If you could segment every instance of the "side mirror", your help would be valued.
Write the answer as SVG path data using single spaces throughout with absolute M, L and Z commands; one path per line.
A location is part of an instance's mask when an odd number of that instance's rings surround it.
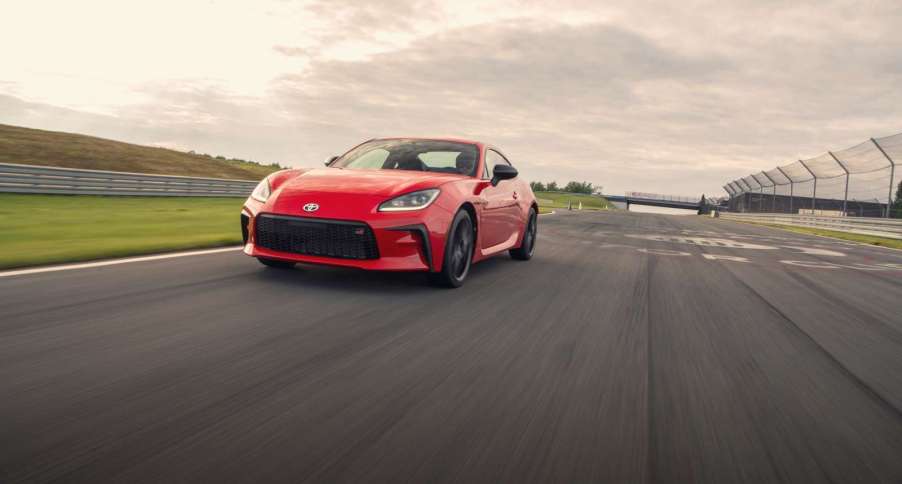
M 328 166 L 333 162 L 339 158 L 339 156 L 335 155 L 330 157 L 323 163 L 327 166 Z
M 516 168 L 506 164 L 498 164 L 494 166 L 493 173 L 493 177 L 491 181 L 492 186 L 497 186 L 501 180 L 505 180 L 512 179 L 518 176 L 518 172 Z

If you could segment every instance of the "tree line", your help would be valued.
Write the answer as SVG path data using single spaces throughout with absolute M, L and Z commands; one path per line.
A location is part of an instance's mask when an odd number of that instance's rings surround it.
M 266 164 L 255 161 L 238 158 L 229 158 L 219 155 L 215 156 L 205 153 L 198 153 L 191 149 L 187 154 L 205 157 L 205 158 L 214 159 L 221 161 L 243 163 L 261 166 L 271 167 L 277 169 L 282 169 L 287 168 L 282 166 L 277 162 Z M 165 148 L 159 147 L 162 149 L 167 149 Z
M 552 192 L 562 192 L 586 194 L 599 194 L 603 191 L 601 186 L 595 186 L 590 182 L 583 182 L 571 181 L 561 188 L 555 180 L 547 183 L 533 181 L 529 184 L 534 192 L 543 192 L 547 191 Z

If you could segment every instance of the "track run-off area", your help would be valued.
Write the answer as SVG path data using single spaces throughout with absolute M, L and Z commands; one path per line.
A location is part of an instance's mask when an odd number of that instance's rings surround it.
M 541 218 L 535 259 L 522 263 L 503 255 L 475 266 L 463 288 L 450 291 L 429 286 L 422 274 L 391 274 L 312 266 L 274 271 L 234 250 L 0 278 L 0 482 L 552 482 L 901 482 L 902 471 L 902 252 L 709 218 L 629 213 L 561 211 Z

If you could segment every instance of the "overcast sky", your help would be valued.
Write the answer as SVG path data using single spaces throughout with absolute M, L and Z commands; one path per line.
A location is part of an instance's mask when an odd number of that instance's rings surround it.
M 723 194 L 721 186 L 738 176 L 902 130 L 902 1 L 698 1 L 648 2 L 639 0 L 518 2 L 388 0 L 370 3 L 348 0 L 309 1 L 91 0 L 46 2 L 5 0 L 0 25 L 0 123 L 85 133 L 127 141 L 299 166 L 318 166 L 327 157 L 370 137 L 454 135 L 497 143 L 529 180 L 586 180 L 605 187 L 608 194 L 631 190 L 689 195 Z

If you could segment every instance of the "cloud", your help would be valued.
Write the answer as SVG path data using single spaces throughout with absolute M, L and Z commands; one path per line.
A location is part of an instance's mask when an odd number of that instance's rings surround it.
M 440 17 L 440 8 L 437 2 L 426 0 L 384 0 L 380 2 L 361 2 L 354 0 L 314 0 L 305 6 L 306 10 L 327 21 L 333 33 L 338 32 L 361 34 L 366 34 L 384 30 L 410 30 L 415 29 L 417 23 L 435 21 Z
M 0 84 L 0 91 L 15 97 L 0 98 L 0 122 L 89 133 L 145 143 L 162 143 L 258 160 L 312 166 L 368 137 L 404 135 L 450 135 L 483 139 L 499 145 L 530 179 L 586 179 L 615 192 L 630 190 L 673 192 L 680 194 L 717 193 L 726 181 L 794 159 L 849 146 L 869 137 L 902 131 L 902 67 L 902 9 L 896 1 L 795 3 L 748 1 L 722 2 L 690 1 L 674 5 L 640 1 L 604 3 L 570 0 L 550 8 L 539 2 L 468 3 L 447 4 L 400 0 L 371 4 L 344 1 L 313 2 L 297 8 L 306 19 L 303 36 L 281 35 L 266 48 L 283 66 L 262 92 L 245 92 L 227 79 L 189 73 L 127 84 L 138 100 L 115 106 L 104 116 L 63 109 L 51 103 L 25 102 L 24 83 Z M 276 3 L 274 16 L 292 19 L 294 3 Z M 255 53 L 233 49 L 235 70 Z
M 495 25 L 480 25 L 448 32 L 420 40 L 405 50 L 376 55 L 365 61 L 315 61 L 306 72 L 279 78 L 272 93 L 290 111 L 309 118 L 311 112 L 328 125 L 381 135 L 403 133 L 483 136 L 489 139 L 531 145 L 530 151 L 522 154 L 523 162 L 562 161 L 562 153 L 583 151 L 572 161 L 597 159 L 585 153 L 603 141 L 634 132 L 635 127 L 624 123 L 623 114 L 642 107 L 637 88 L 648 83 L 677 84 L 706 82 L 730 64 L 721 58 L 694 58 L 675 53 L 629 31 L 605 25 L 567 26 L 544 26 L 530 21 Z M 540 149 L 552 145 L 565 151 Z
M 312 54 L 311 49 L 303 47 L 296 47 L 280 45 L 273 46 L 273 50 L 283 55 L 290 57 L 310 57 Z

